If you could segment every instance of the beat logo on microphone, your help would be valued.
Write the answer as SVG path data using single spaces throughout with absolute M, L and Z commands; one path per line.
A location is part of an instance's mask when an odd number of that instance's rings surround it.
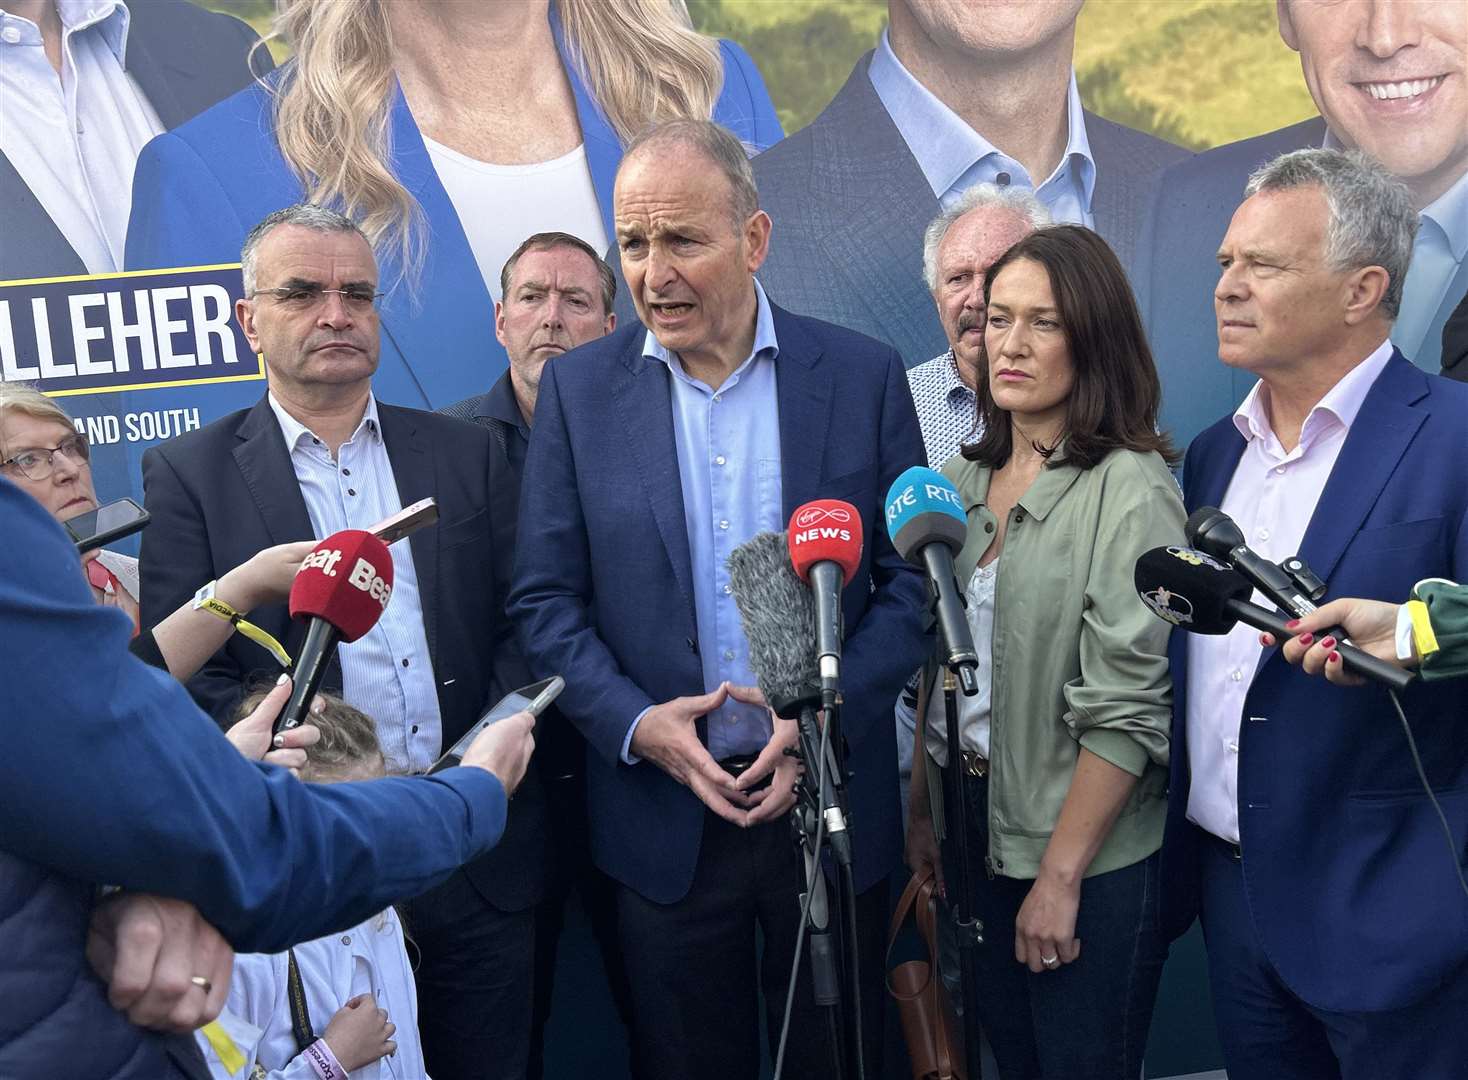
M 319 617 L 341 630 L 342 640 L 349 642 L 364 634 L 381 616 L 390 600 L 393 586 L 393 563 L 386 546 L 380 539 L 363 530 L 343 530 L 325 539 L 304 559 L 293 583 L 290 599 L 292 618 Z

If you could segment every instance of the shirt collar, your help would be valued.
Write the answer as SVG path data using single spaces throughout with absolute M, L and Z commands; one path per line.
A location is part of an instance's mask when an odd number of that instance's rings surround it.
M 483 397 L 479 407 L 475 411 L 475 416 L 492 419 L 513 425 L 528 442 L 530 435 L 530 426 L 526 421 L 521 411 L 514 390 L 510 372 L 508 368 Z
M 64 36 L 68 37 L 72 34 L 95 26 L 120 63 L 125 59 L 126 45 L 130 24 L 130 12 L 123 0 L 56 0 L 57 12 L 63 27 Z
M 868 76 L 880 100 L 898 128 L 936 197 L 940 199 L 978 162 L 1003 153 L 942 102 L 907 70 L 891 49 L 888 32 L 885 28 L 868 67 Z M 1057 175 L 1072 160 L 1079 172 L 1085 207 L 1089 209 L 1094 188 L 1095 168 L 1087 137 L 1084 113 L 1073 70 L 1067 88 L 1068 143 L 1056 170 Z M 1051 178 L 1030 179 L 1030 186 L 1037 189 Z
M 1346 429 L 1350 428 L 1359 412 L 1370 389 L 1393 354 L 1394 346 L 1388 338 L 1338 381 L 1311 410 L 1301 428 L 1300 447 L 1306 447 L 1333 422 Z M 1261 379 L 1249 392 L 1233 416 L 1234 425 L 1246 441 L 1275 439 L 1264 399 L 1267 388 Z
M 950 349 L 941 358 L 944 362 L 940 368 L 945 384 L 943 391 L 945 399 L 951 400 L 957 395 L 968 401 L 976 397 L 975 391 L 963 380 L 959 369 L 954 351 Z
M 267 392 L 267 400 L 280 425 L 288 452 L 293 453 L 304 440 L 319 440 L 313 432 L 289 413 L 280 403 L 272 392 Z M 381 444 L 382 439 L 375 395 L 370 392 L 363 418 L 348 441 L 353 441 L 365 430 L 371 440 Z
M 1447 245 L 1456 262 L 1462 262 L 1468 252 L 1468 172 L 1464 173 L 1451 187 L 1421 211 L 1421 218 L 1437 227 L 1446 238 Z M 1322 146 L 1328 149 L 1345 150 L 1344 146 L 1327 127 Z
M 758 356 L 766 354 L 772 359 L 778 356 L 779 350 L 771 307 L 759 281 L 751 276 L 757 302 L 755 333 L 751 353 L 733 374 L 738 375 Z M 676 373 L 682 372 L 681 364 L 675 366 L 672 362 L 672 354 L 658 342 L 653 332 L 649 330 L 645 336 L 642 356 L 660 361 Z

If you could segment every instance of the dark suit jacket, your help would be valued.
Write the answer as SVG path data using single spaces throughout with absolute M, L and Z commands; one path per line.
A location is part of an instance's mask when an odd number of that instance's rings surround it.
M 796 311 L 868 334 L 895 347 L 910 367 L 947 351 L 948 344 L 922 274 L 923 232 L 941 208 L 907 145 L 870 82 L 870 52 L 859 60 L 848 81 L 814 122 L 753 159 L 761 203 L 774 222 L 769 258 L 758 275 L 768 291 Z M 1155 180 L 1163 168 L 1188 156 L 1184 149 L 1086 113 L 1086 131 L 1097 169 L 1092 208 L 1096 227 L 1129 269 Z
M 1157 207 L 1149 216 L 1146 276 L 1135 281 L 1143 299 L 1151 347 L 1164 383 L 1163 424 L 1180 440 L 1189 439 L 1222 413 L 1232 411 L 1255 381 L 1251 374 L 1219 364 L 1213 296 L 1218 280 L 1216 251 L 1243 196 L 1249 174 L 1281 153 L 1324 145 L 1325 122 L 1318 118 L 1211 150 L 1168 170 L 1159 182 Z M 1425 370 L 1438 371 L 1444 324 L 1450 311 L 1468 287 L 1468 267 L 1461 267 L 1413 360 Z
M 1264 950 L 1288 989 L 1316 1009 L 1347 1012 L 1401 1009 L 1425 997 L 1468 962 L 1468 912 L 1438 820 L 1422 790 L 1399 721 L 1384 689 L 1341 688 L 1304 674 L 1273 649 L 1264 651 L 1245 700 L 1238 758 L 1238 796 L 1244 881 L 1253 921 Z M 1299 554 L 1327 584 L 1329 597 L 1357 596 L 1400 602 L 1418 579 L 1433 575 L 1462 581 L 1468 569 L 1468 487 L 1452 464 L 1468 453 L 1468 387 L 1420 372 L 1397 351 L 1371 388 L 1343 446 L 1304 536 Z M 1468 705 L 1461 684 L 1439 683 L 1413 685 L 1401 698 L 1428 775 L 1452 828 L 1458 858 L 1468 862 Z M 1175 725 L 1169 826 L 1164 852 L 1168 928 L 1174 935 L 1186 928 L 1196 910 L 1198 829 L 1184 819 L 1190 783 L 1186 742 L 1186 636 L 1174 634 Z M 1196 438 L 1183 466 L 1188 511 L 1221 502 L 1246 445 L 1229 417 Z
M 1442 375 L 1461 381 L 1468 381 L 1468 292 L 1459 299 L 1456 307 L 1445 323 L 1442 336 Z
M 695 870 L 705 809 L 690 791 L 652 763 L 623 764 L 619 754 L 632 721 L 649 705 L 706 691 L 699 657 L 690 553 L 674 434 L 669 373 L 664 364 L 641 356 L 646 329 L 635 323 L 549 364 L 542 378 L 521 501 L 521 537 L 509 607 L 528 661 L 538 676 L 560 671 L 568 684 L 558 704 L 585 736 L 593 859 L 610 875 L 656 903 L 672 903 L 687 894 Z M 881 502 L 896 475 L 925 457 L 900 357 L 869 338 L 772 307 L 780 350 L 776 364 L 785 516 L 813 497 L 847 499 L 861 510 L 866 543 L 860 567 L 842 596 L 845 622 L 843 729 L 850 743 L 851 805 L 858 889 L 882 880 L 898 861 L 901 843 L 892 703 L 925 651 L 921 627 L 922 579 L 897 556 L 887 536 Z
M 250 50 L 259 38 L 248 25 L 235 18 L 205 10 L 186 0 L 136 0 L 128 6 L 131 17 L 124 64 L 152 105 L 165 128 L 173 128 L 252 82 Z M 5 241 L 0 246 L 0 280 L 86 274 L 85 265 L 5 156 L 0 153 L 0 206 L 5 207 Z M 268 51 L 262 48 L 253 56 L 254 72 L 264 73 L 274 67 Z
M 494 580 L 492 551 L 492 509 L 498 482 L 489 436 L 482 428 L 429 413 L 378 403 L 382 432 L 404 506 L 430 494 L 438 500 L 440 522 L 409 537 L 422 602 L 424 625 L 437 685 L 445 747 L 465 733 L 500 693 L 494 675 L 496 652 L 508 632 L 503 613 L 504 586 Z M 264 397 L 258 404 L 150 449 L 143 458 L 145 503 L 153 518 L 142 539 L 141 618 L 150 627 L 190 599 L 197 588 L 270 545 L 313 538 L 313 529 L 278 422 Z M 520 910 L 536 902 L 544 889 L 544 799 L 531 773 L 515 798 L 501 845 L 467 869 L 487 900 L 504 910 Z M 188 684 L 196 700 L 219 721 L 226 721 L 238 700 L 242 684 L 259 672 L 273 680 L 277 671 L 261 647 L 236 634 Z M 277 637 L 295 657 L 305 638 L 305 621 L 293 622 L 284 604 L 250 612 L 250 619 Z M 341 687 L 340 669 L 334 660 L 328 684 Z

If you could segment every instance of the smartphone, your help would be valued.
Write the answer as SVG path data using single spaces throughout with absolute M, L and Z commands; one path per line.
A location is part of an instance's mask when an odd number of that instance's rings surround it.
M 408 536 L 419 529 L 435 523 L 439 516 L 435 498 L 429 497 L 418 501 L 396 513 L 389 516 L 367 530 L 387 545 L 391 544 Z
M 502 719 L 521 711 L 527 711 L 538 718 L 563 690 L 565 683 L 559 675 L 521 688 L 508 694 L 497 703 L 428 770 L 429 775 L 460 764 L 464 753 L 483 729 Z
M 138 532 L 150 522 L 150 513 L 130 498 L 124 498 L 101 506 L 95 510 L 72 517 L 62 523 L 81 554 Z

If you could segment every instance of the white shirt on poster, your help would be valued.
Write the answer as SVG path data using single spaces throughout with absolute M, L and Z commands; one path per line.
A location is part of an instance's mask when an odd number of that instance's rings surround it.
M 609 242 L 583 144 L 553 160 L 523 165 L 497 165 L 469 157 L 424 136 L 424 142 L 435 169 L 455 209 L 491 298 L 501 300 L 500 273 L 506 261 L 525 239 L 538 232 L 562 231 L 580 238 L 598 252 L 606 252 Z
M 1274 563 L 1298 554 L 1311 519 L 1346 438 L 1369 391 L 1391 357 L 1394 345 L 1388 339 L 1336 383 L 1306 416 L 1296 448 L 1286 453 L 1270 426 L 1265 383 L 1256 383 L 1232 417 L 1247 444 L 1219 508 L 1237 523 L 1251 549 Z M 1228 842 L 1239 843 L 1238 766 L 1240 731 L 1244 702 L 1262 652 L 1257 630 L 1239 623 L 1225 636 L 1188 635 L 1186 734 L 1191 783 L 1186 816 L 1196 824 Z M 1275 605 L 1256 591 L 1252 601 L 1273 610 Z

